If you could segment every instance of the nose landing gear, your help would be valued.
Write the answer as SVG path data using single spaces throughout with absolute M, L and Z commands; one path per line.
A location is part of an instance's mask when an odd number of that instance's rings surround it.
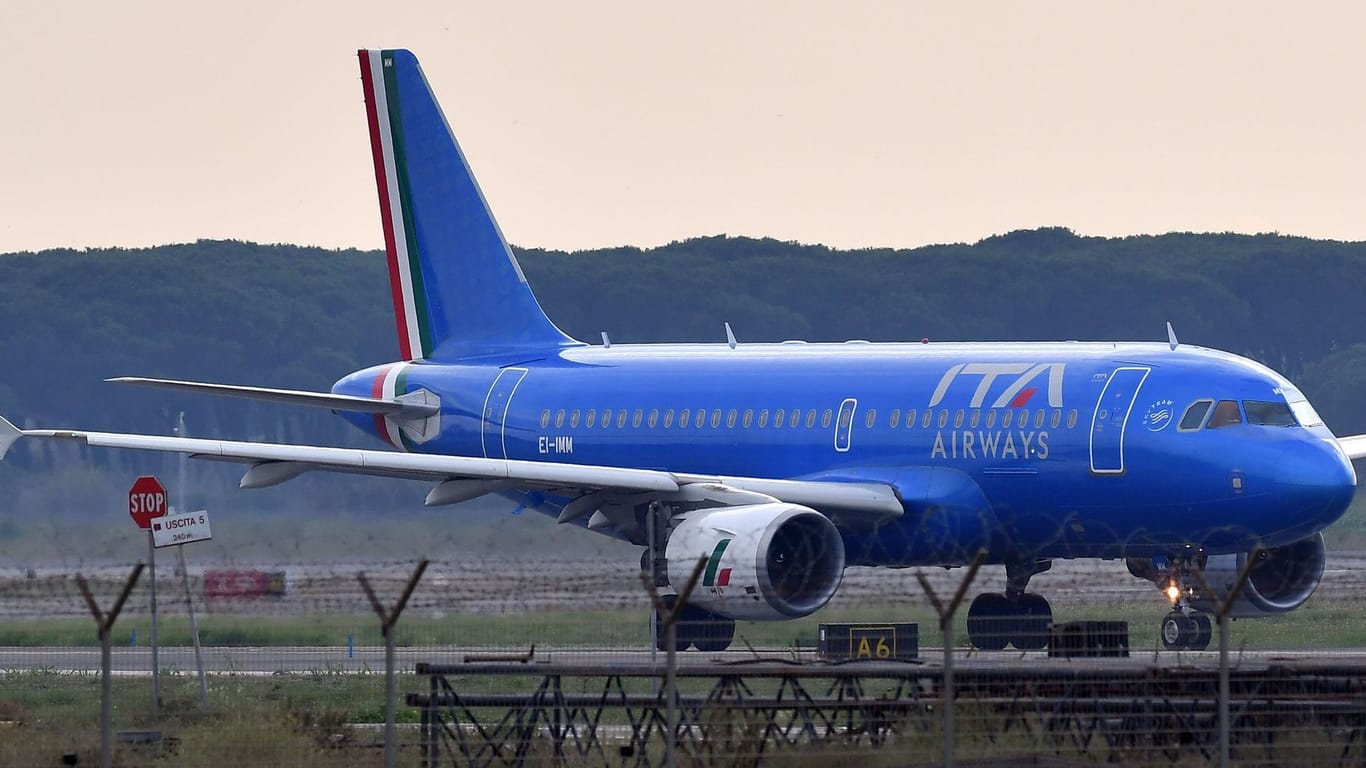
M 1207 614 L 1196 612 L 1191 606 L 1191 599 L 1195 592 L 1193 582 L 1192 569 L 1196 567 L 1188 557 L 1171 562 L 1167 570 L 1164 592 L 1174 608 L 1163 618 L 1160 627 L 1160 634 L 1163 647 L 1168 650 L 1206 650 L 1212 638 L 1212 624 Z M 1159 579 L 1157 583 L 1164 583 Z
M 1207 615 L 1190 611 L 1188 607 L 1185 609 L 1175 608 L 1163 618 L 1161 625 L 1161 638 L 1164 648 L 1168 650 L 1204 650 L 1208 647 L 1212 637 L 1212 625 Z

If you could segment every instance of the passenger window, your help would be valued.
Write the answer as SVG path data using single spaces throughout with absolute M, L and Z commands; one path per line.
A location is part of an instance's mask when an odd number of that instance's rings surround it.
M 718 428 L 720 424 L 721 420 L 721 409 L 713 409 L 711 419 L 711 428 Z
M 769 412 L 767 408 L 760 411 L 758 419 L 758 426 L 761 430 L 767 427 L 769 416 Z
M 969 426 L 972 428 L 978 428 L 980 421 L 980 410 L 975 408 L 971 412 L 969 422 Z
M 737 418 L 737 411 L 734 409 L 730 409 L 727 414 L 726 419 L 726 428 L 734 428 Z
M 642 422 L 643 416 L 643 412 L 641 409 L 637 409 L 633 412 L 632 419 L 632 428 L 639 428 Z
M 916 409 L 910 409 L 907 411 L 906 422 L 906 427 L 909 429 L 914 427 L 915 425 L 917 413 Z
M 1178 426 L 1178 431 L 1194 431 L 1200 429 L 1212 405 L 1212 400 L 1201 400 L 1193 403 L 1187 408 Z
M 942 429 L 947 425 L 948 417 L 948 413 L 947 409 L 940 409 L 938 416 L 938 427 Z
M 679 412 L 679 428 L 686 428 L 689 426 L 691 413 L 690 409 L 684 409 Z
M 616 426 L 620 429 L 625 427 L 628 414 L 627 409 L 619 409 L 618 413 Z M 639 411 L 637 411 L 637 419 L 639 416 Z
M 647 423 L 649 428 L 654 429 L 658 423 L 659 413 L 658 409 L 652 409 L 649 413 Z
M 865 425 L 868 429 L 874 426 L 876 419 L 876 409 L 869 409 L 866 416 Z
M 754 413 L 752 409 L 746 409 L 743 415 L 742 422 L 742 427 L 746 429 L 750 428 L 753 422 Z
M 889 419 L 889 426 L 894 429 L 899 427 L 901 413 L 900 409 L 894 409 L 890 412 Z
M 930 427 L 933 415 L 931 409 L 927 409 L 922 415 L 921 425 L 922 429 L 927 429 Z
M 954 429 L 961 428 L 963 424 L 965 413 L 963 409 L 959 409 L 955 412 L 954 421 Z
M 571 428 L 578 428 L 581 418 L 581 411 L 578 409 L 574 409 L 570 418 L 570 424 Z
M 780 428 L 784 426 L 785 416 L 785 410 L 780 408 L 775 411 L 774 416 L 774 428 Z
M 1056 428 L 1060 425 L 1061 419 L 1061 409 L 1056 409 L 1052 411 L 1050 423 L 1050 428 Z
M 585 420 L 586 427 L 591 428 L 595 426 L 596 422 L 597 411 L 594 409 L 589 409 L 586 413 L 586 422 Z
M 601 426 L 605 429 L 610 427 L 612 416 L 612 409 L 604 408 L 601 415 Z
M 543 411 L 541 416 L 540 423 L 541 428 L 545 428 L 548 427 L 550 419 L 550 411 L 547 409 Z
M 1002 428 L 1011 428 L 1014 411 L 1007 409 L 1003 411 L 1002 420 Z
M 674 410 L 670 408 L 665 411 L 663 425 L 666 430 L 672 427 L 674 419 Z
M 994 428 L 996 423 L 996 410 L 989 410 L 986 415 L 985 424 L 986 428 Z
M 839 429 L 844 429 L 852 424 L 853 411 L 851 409 L 847 410 L 842 410 L 840 414 L 839 425 Z
M 1029 412 L 1026 410 L 1020 410 L 1016 422 L 1018 428 L 1023 429 L 1029 427 Z
M 809 409 L 807 413 L 806 420 L 806 426 L 808 429 L 814 427 L 816 419 L 816 413 L 815 409 Z
M 1228 400 L 1222 400 L 1216 405 L 1207 425 L 1207 428 L 1212 429 L 1242 423 L 1242 418 L 1236 401 Z
M 833 415 L 831 409 L 827 409 L 822 413 L 821 424 L 822 428 L 829 428 Z
M 1034 419 L 1034 428 L 1040 428 L 1043 426 L 1045 418 L 1045 414 L 1044 410 L 1040 409 L 1036 411 Z
M 555 427 L 558 429 L 563 427 L 566 415 L 565 409 L 559 409 L 556 414 L 555 419 Z
M 1076 408 L 1069 411 L 1067 422 L 1067 428 L 1071 429 L 1075 427 L 1078 419 L 1078 412 Z

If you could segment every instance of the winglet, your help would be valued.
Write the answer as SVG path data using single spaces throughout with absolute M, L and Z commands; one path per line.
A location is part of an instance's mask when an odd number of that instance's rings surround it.
M 1170 320 L 1166 324 L 1169 345 L 1172 350 L 1176 350 L 1179 345 L 1177 338 Z
M 727 338 L 728 344 L 731 349 L 735 349 L 737 346 L 737 340 L 729 323 L 730 322 L 724 322 L 724 327 Z
M 0 415 L 0 461 L 4 458 L 10 448 L 16 440 L 23 436 L 24 432 Z

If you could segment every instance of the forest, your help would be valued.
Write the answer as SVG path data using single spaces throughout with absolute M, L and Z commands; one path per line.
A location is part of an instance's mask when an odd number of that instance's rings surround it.
M 1265 362 L 1298 383 L 1337 434 L 1366 433 L 1366 315 L 1359 310 L 1366 291 L 1366 245 L 1265 234 L 1173 234 L 1116 238 L 1085 237 L 1061 227 L 1011 232 L 972 243 L 901 249 L 843 250 L 764 239 L 722 236 L 691 239 L 649 249 L 626 247 L 574 252 L 519 248 L 518 257 L 545 311 L 568 334 L 595 343 L 606 330 L 614 342 L 681 341 L 723 343 L 726 321 L 742 341 L 1139 339 L 1163 341 L 1170 320 L 1182 342 L 1232 351 Z M 352 370 L 398 357 L 383 253 L 228 241 L 201 241 L 143 249 L 54 250 L 0 255 L 0 413 L 21 425 L 169 433 L 183 411 L 189 435 L 378 447 L 327 411 L 180 396 L 103 382 L 111 376 L 139 375 L 318 390 Z M 0 468 L 0 503 L 76 510 L 141 471 L 166 471 L 167 458 L 127 452 L 91 451 L 34 440 L 20 445 Z M 232 497 L 235 504 L 308 505 L 340 509 L 419 507 L 421 495 L 390 481 L 308 476 L 278 489 L 247 494 L 236 491 L 234 468 L 196 468 L 196 484 L 208 500 Z

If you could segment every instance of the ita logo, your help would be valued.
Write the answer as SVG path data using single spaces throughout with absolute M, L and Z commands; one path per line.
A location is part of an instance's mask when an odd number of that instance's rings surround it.
M 1155 402 L 1149 406 L 1143 420 L 1143 424 L 1149 431 L 1160 432 L 1170 424 L 1173 418 L 1173 405 L 1171 399 L 1163 399 Z

